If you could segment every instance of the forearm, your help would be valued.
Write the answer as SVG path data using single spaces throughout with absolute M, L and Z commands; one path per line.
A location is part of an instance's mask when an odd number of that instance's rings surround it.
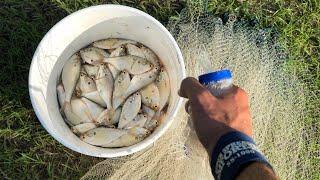
M 264 164 L 259 162 L 253 162 L 248 166 L 243 169 L 236 178 L 238 180 L 257 180 L 255 179 L 264 180 L 277 180 L 279 179 L 275 174 L 271 168 Z

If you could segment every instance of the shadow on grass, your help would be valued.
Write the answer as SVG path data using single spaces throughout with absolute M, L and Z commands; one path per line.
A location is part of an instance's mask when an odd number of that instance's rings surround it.
M 18 1 L 6 0 L 0 3 L 0 66 L 1 70 L 0 83 L 0 105 L 1 109 L 0 114 L 0 176 L 6 179 L 26 179 L 63 178 L 76 178 L 82 175 L 93 165 L 101 160 L 80 154 L 72 151 L 64 147 L 52 138 L 41 126 L 35 116 L 29 99 L 28 86 L 28 78 L 29 68 L 33 54 L 38 44 L 47 31 L 56 23 L 68 14 L 64 9 L 60 8 L 53 4 L 45 1 Z
M 94 158 L 80 154 L 66 148 L 55 140 L 42 128 L 33 111 L 29 97 L 28 86 L 28 79 L 29 69 L 33 54 L 42 38 L 51 27 L 64 17 L 73 12 L 82 8 L 98 4 L 111 3 L 117 3 L 138 8 L 152 15 L 162 22 L 167 22 L 170 16 L 175 15 L 183 6 L 177 1 L 168 0 L 159 2 L 158 1 L 150 0 L 140 2 L 136 1 L 122 0 L 107 1 L 103 0 L 91 1 L 81 1 L 35 0 L 31 1 L 11 0 L 5 0 L 0 2 L 0 67 L 1 71 L 0 82 L 0 145 L 0 176 L 6 179 L 45 179 L 49 178 L 58 179 L 74 179 L 81 176 L 93 165 L 103 159 Z

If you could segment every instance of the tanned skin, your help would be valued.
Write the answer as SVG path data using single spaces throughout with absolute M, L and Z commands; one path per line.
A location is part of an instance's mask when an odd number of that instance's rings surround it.
M 196 132 L 200 141 L 210 156 L 217 142 L 221 136 L 229 132 L 237 130 L 251 137 L 252 137 L 252 121 L 249 109 L 248 95 L 244 90 L 236 86 L 232 88 L 221 97 L 215 97 L 203 86 L 194 78 L 188 77 L 182 81 L 179 93 L 180 96 L 188 99 L 186 106 L 186 110 L 188 110 L 190 105 L 191 109 L 190 114 L 192 118 Z M 278 179 L 272 169 L 263 163 L 253 162 L 241 171 L 236 178 L 240 180 L 244 179 L 248 180 L 253 179 L 271 180 Z

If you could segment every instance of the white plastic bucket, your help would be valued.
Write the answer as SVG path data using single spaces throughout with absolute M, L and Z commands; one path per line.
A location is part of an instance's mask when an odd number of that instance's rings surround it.
M 151 16 L 143 12 L 133 8 L 117 5 L 101 5 L 87 8 L 76 12 L 64 18 L 58 23 L 47 33 L 38 46 L 32 60 L 29 75 L 29 91 L 32 104 L 35 112 L 42 125 L 54 138 L 67 147 L 77 152 L 92 156 L 101 157 L 115 157 L 128 155 L 143 149 L 155 142 L 168 128 L 173 120 L 178 110 L 182 100 L 178 97 L 177 92 L 181 81 L 185 76 L 185 69 L 183 59 L 179 48 L 174 39 L 164 26 Z M 71 131 L 62 118 L 59 110 L 56 92 L 56 88 L 63 65 L 70 56 L 82 48 L 94 41 L 111 37 L 116 38 L 123 38 L 138 41 L 152 49 L 159 57 L 168 71 L 171 85 L 171 93 L 167 116 L 165 117 L 163 122 L 151 135 L 141 142 L 130 147 L 116 148 L 102 148 L 90 145 L 82 141 L 75 135 Z

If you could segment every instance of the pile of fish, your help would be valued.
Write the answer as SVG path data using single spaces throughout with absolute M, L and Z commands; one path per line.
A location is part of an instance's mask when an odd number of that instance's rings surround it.
M 94 42 L 88 47 L 82 49 L 71 57 L 64 65 L 61 75 L 61 82 L 57 87 L 58 100 L 61 107 L 61 112 L 66 122 L 71 128 L 73 132 L 79 136 L 81 140 L 92 145 L 103 147 L 121 147 L 133 145 L 141 141 L 145 138 L 159 125 L 167 107 L 170 91 L 170 86 L 168 74 L 155 53 L 145 46 L 137 42 L 131 40 L 110 38 Z

